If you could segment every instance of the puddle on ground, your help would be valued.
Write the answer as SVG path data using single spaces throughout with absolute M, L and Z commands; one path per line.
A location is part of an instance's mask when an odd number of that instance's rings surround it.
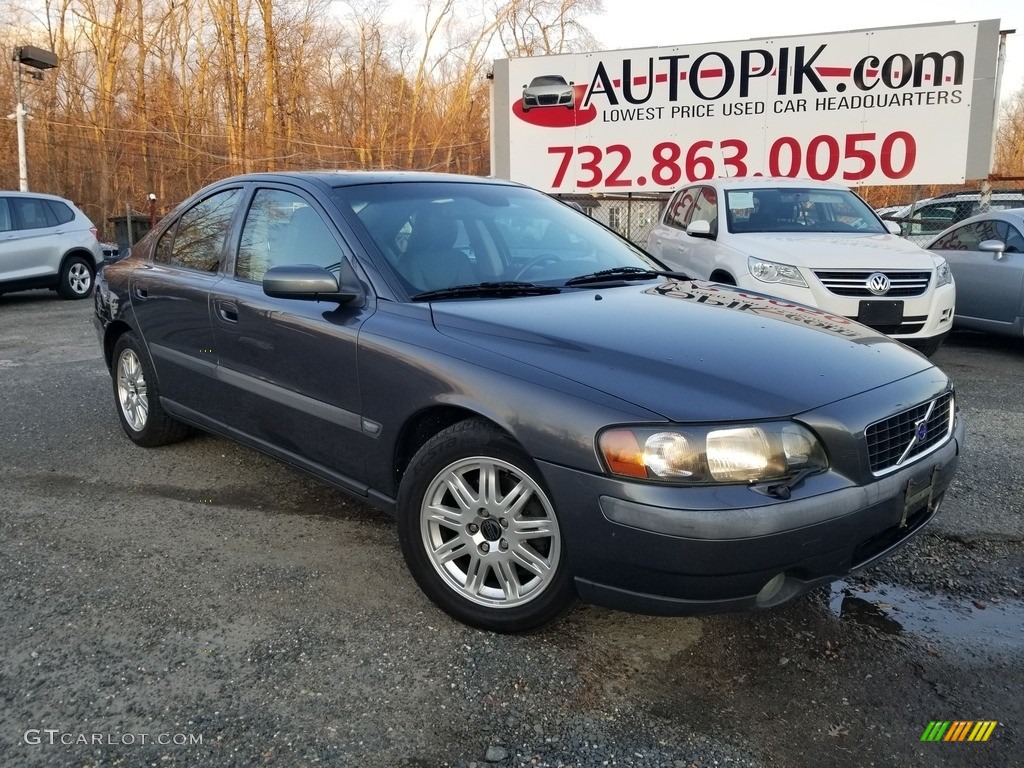
M 1024 601 L 1003 599 L 999 602 L 975 603 L 969 600 L 932 596 L 911 589 L 878 583 L 870 587 L 839 581 L 832 585 L 830 609 L 842 621 L 852 621 L 891 634 L 910 632 L 930 639 L 964 642 L 978 642 L 1002 645 L 1024 645 Z

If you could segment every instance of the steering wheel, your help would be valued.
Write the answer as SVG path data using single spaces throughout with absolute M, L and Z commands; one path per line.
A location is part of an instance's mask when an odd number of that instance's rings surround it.
M 516 274 L 514 279 L 518 281 L 523 280 L 526 274 L 545 265 L 563 261 L 560 256 L 552 253 L 544 253 L 532 258 L 525 264 L 520 269 Z

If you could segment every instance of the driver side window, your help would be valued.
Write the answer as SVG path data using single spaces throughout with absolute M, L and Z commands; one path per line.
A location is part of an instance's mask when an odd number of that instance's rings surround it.
M 717 219 L 718 215 L 717 194 L 713 188 L 709 187 L 703 187 L 696 196 L 689 219 L 686 221 L 687 226 L 694 221 L 706 221 L 709 223 L 712 235 L 717 234 Z
M 693 204 L 696 188 L 688 188 L 678 191 L 670 201 L 666 209 L 664 220 L 665 224 L 674 228 L 681 229 L 685 229 L 687 217 Z
M 333 234 L 332 229 L 316 210 L 303 198 L 291 192 L 275 189 L 260 189 L 255 194 L 243 227 L 236 265 L 235 274 L 239 279 L 260 282 L 267 270 L 273 267 L 305 264 L 322 267 L 336 273 L 340 270 L 343 252 Z

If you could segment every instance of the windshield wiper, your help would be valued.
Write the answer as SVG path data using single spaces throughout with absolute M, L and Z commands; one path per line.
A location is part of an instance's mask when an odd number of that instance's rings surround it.
M 622 281 L 651 279 L 657 277 L 666 277 L 678 279 L 691 279 L 683 273 L 670 271 L 653 270 L 632 266 L 622 266 L 599 271 L 594 273 L 577 276 L 566 281 L 564 285 L 568 287 L 596 283 L 612 283 Z
M 561 291 L 560 287 L 517 281 L 500 281 L 461 285 L 419 293 L 410 298 L 414 301 L 428 301 L 453 298 L 494 297 L 507 297 L 554 294 Z

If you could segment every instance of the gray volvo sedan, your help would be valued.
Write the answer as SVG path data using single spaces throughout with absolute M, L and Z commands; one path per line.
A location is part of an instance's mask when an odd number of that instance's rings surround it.
M 576 598 L 625 610 L 667 615 L 771 607 L 870 564 L 906 541 L 934 516 L 954 474 L 965 433 L 949 378 L 920 354 L 848 319 L 771 297 L 676 274 L 587 216 L 537 191 L 507 182 L 437 174 L 320 172 L 239 176 L 213 184 L 183 203 L 96 281 L 96 321 L 122 429 L 139 446 L 157 446 L 184 438 L 193 427 L 228 437 L 304 470 L 395 516 L 403 554 L 417 583 L 440 608 L 467 624 L 502 632 L 527 631 L 556 617 Z

